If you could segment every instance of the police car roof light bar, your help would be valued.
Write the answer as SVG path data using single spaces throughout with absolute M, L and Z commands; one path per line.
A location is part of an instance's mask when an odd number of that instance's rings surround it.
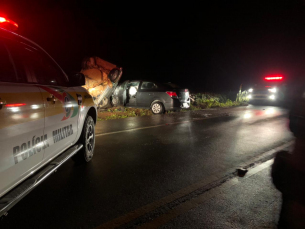
M 17 23 L 4 17 L 0 17 L 0 27 L 3 27 L 10 30 L 15 30 L 19 27 Z
M 267 81 L 282 81 L 283 80 L 283 76 L 279 75 L 275 75 L 271 76 L 266 76 L 264 79 Z

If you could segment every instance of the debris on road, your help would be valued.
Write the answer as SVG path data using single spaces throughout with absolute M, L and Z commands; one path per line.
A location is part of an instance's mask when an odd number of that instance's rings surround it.
M 245 176 L 245 175 L 248 171 L 248 170 L 243 168 L 239 168 L 238 170 L 237 168 L 237 173 L 239 177 L 241 177 Z

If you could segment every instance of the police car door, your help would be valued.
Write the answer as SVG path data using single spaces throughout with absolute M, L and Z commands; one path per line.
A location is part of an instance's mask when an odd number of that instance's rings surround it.
M 67 87 L 68 83 L 67 77 L 61 69 L 48 54 L 41 50 L 29 46 L 24 48 L 23 53 L 24 57 L 22 59 L 24 63 L 28 66 L 28 74 L 30 74 L 34 84 L 41 90 L 45 109 L 45 127 L 44 132 L 49 146 L 45 148 L 45 155 L 43 161 L 49 160 L 59 154 L 73 144 L 76 138 L 78 115 L 78 106 L 76 94 L 72 88 Z
M 45 145 L 46 136 L 43 131 L 44 129 L 44 106 L 40 89 L 35 86 L 28 83 L 26 77 L 21 73 L 22 69 L 17 69 L 12 57 L 12 47 L 18 49 L 18 43 L 0 37 L 0 121 L 1 119 L 0 128 L 0 196 L 16 185 L 24 179 L 40 166 L 42 162 Z

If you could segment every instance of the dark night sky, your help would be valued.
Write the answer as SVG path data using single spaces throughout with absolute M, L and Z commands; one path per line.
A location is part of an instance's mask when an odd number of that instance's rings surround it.
M 5 1 L 1 0 L 0 7 L 0 13 L 8 16 L 19 24 L 19 33 L 35 41 L 48 51 L 67 72 L 80 70 L 80 62 L 85 55 L 95 55 L 123 67 L 124 71 L 122 80 L 131 79 L 152 79 L 165 82 L 169 81 L 177 83 L 196 91 L 221 92 L 231 90 L 237 90 L 242 82 L 247 88 L 256 80 L 268 74 L 277 73 L 282 73 L 288 78 L 303 76 L 305 65 L 305 4 L 301 1 L 286 1 L 286 3 L 277 3 L 277 1 L 212 1 L 208 4 L 203 1 L 184 1 L 180 3 L 176 1 L 109 1 L 103 0 L 71 1 L 49 0 Z

